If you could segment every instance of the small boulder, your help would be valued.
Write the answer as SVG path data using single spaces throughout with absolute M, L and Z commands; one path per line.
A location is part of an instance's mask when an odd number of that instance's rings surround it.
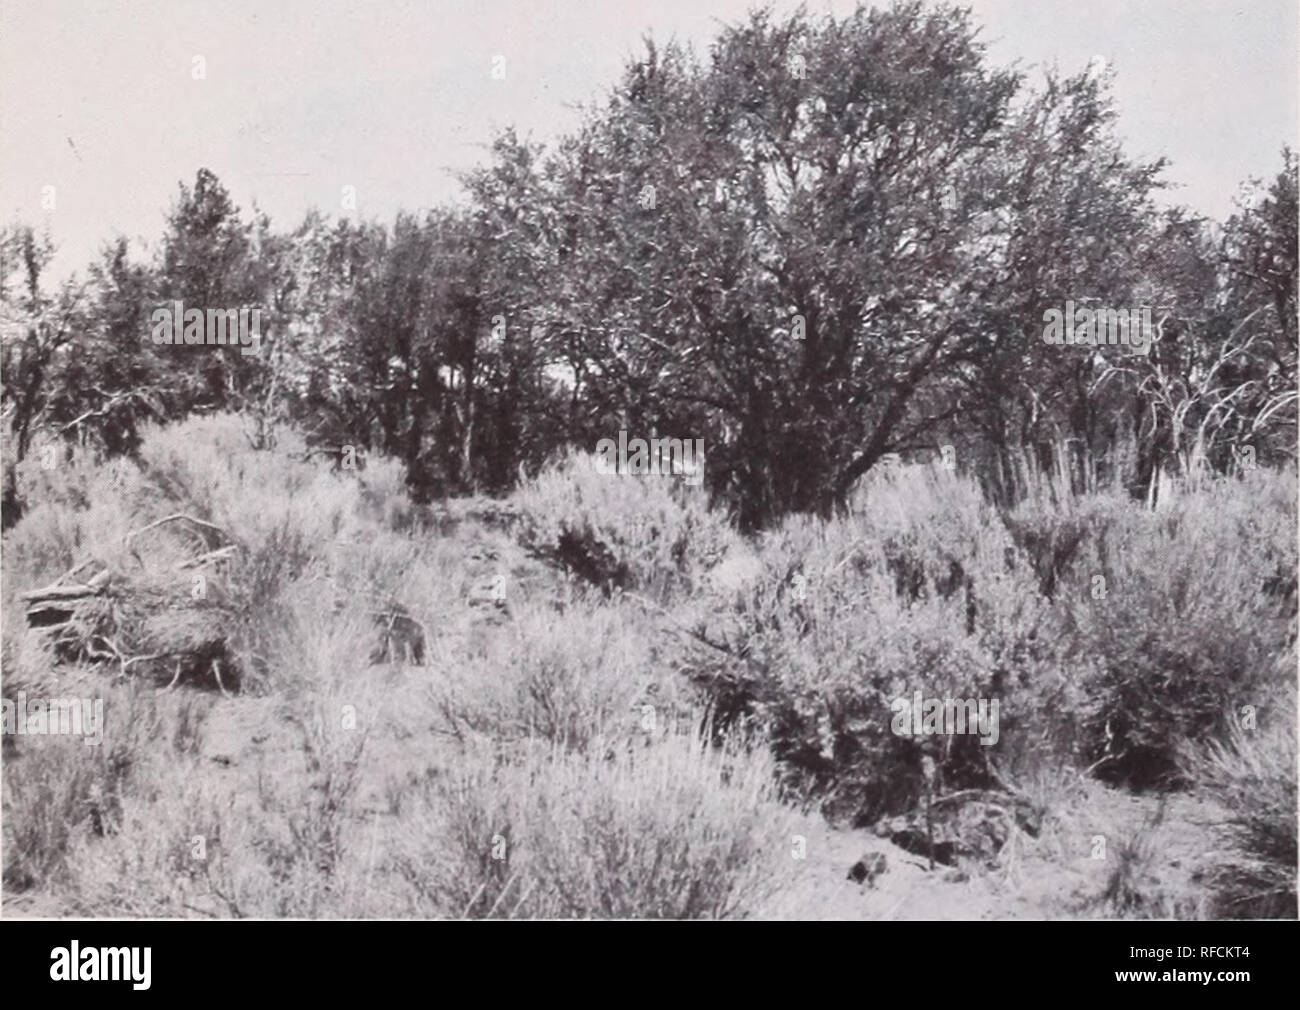
M 869 886 L 873 886 L 876 879 L 887 871 L 887 857 L 882 853 L 877 852 L 864 854 L 849 870 L 848 878 L 859 884 L 865 883 Z

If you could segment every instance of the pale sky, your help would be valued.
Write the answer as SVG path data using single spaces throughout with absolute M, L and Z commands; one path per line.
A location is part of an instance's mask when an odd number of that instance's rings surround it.
M 453 172 L 485 160 L 484 144 L 509 124 L 537 140 L 550 140 L 577 124 L 573 105 L 599 99 L 648 30 L 660 41 L 674 36 L 704 50 L 720 24 L 742 19 L 752 0 L 608 0 L 346 0 L 0 0 L 0 218 L 47 226 L 60 249 L 54 275 L 83 270 L 98 247 L 118 233 L 156 243 L 180 181 L 191 183 L 200 166 L 212 169 L 246 212 L 255 200 L 280 229 L 292 228 L 311 205 L 337 214 L 343 186 L 355 186 L 359 215 L 388 220 L 400 209 L 420 210 L 457 197 Z M 1136 156 L 1171 158 L 1168 178 L 1181 186 L 1173 199 L 1216 218 L 1224 217 L 1242 180 L 1276 173 L 1283 144 L 1297 145 L 1297 6 L 1294 0 L 972 0 L 994 63 L 1081 69 L 1099 55 L 1115 68 L 1120 131 Z M 854 2 L 810 0 L 809 11 L 849 12 Z M 505 80 L 492 79 L 492 60 L 505 57 Z M 41 207 L 46 185 L 54 187 L 54 210 Z M 193 79 L 196 56 L 205 64 L 206 79 Z M 778 12 L 798 5 L 776 1 Z

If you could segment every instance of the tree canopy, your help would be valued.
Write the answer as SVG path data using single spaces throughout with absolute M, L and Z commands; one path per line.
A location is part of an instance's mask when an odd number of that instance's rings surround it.
M 47 294 L 40 279 L 51 249 L 27 227 L 9 227 L 0 243 L 4 408 L 13 441 L 6 467 L 25 456 L 38 429 L 112 453 L 132 451 L 138 422 L 224 407 L 246 411 L 254 438 L 266 442 L 279 421 L 302 423 L 324 450 L 350 444 L 399 456 L 417 497 L 503 489 L 559 448 L 630 432 L 706 440 L 708 488 L 752 530 L 792 511 L 831 512 L 863 474 L 889 455 L 932 456 L 947 444 L 969 465 L 995 471 L 1010 450 L 1042 458 L 1063 447 L 1084 466 L 1121 476 L 1139 494 L 1161 469 L 1277 462 L 1296 452 L 1296 156 L 1284 150 L 1278 175 L 1222 225 L 1155 202 L 1167 165 L 1131 158 L 1116 134 L 1109 76 L 1098 73 L 1028 75 L 992 66 L 969 11 L 908 1 L 838 17 L 758 12 L 721 32 L 706 55 L 651 40 L 577 130 L 547 148 L 503 133 L 483 166 L 466 176 L 463 202 L 387 225 L 310 216 L 292 232 L 277 232 L 259 212 L 246 217 L 207 169 L 181 187 L 156 257 L 139 261 L 124 238 L 109 244 L 84 278 Z M 150 345 L 148 310 L 173 299 L 200 306 L 259 306 L 268 335 L 261 355 Z M 1045 311 L 1064 305 L 1151 309 L 1161 339 L 1144 355 L 1123 346 L 1051 346 L 1042 341 Z

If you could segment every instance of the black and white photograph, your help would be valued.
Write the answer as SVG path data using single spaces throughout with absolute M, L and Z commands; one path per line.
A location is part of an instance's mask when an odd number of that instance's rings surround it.
M 1095 964 L 1109 981 L 1249 982 L 1243 920 L 1297 920 L 1297 7 L 1294 0 L 968 0 L 490 0 L 5 0 L 0 6 L 0 697 L 3 717 L 0 917 L 40 924 L 166 920 L 179 942 L 200 922 L 298 920 L 283 927 L 475 920 L 819 920 L 897 923 L 1088 921 L 1147 939 Z M 28 975 L 149 989 L 149 948 L 104 947 L 67 928 Z M 1212 921 L 1220 948 L 1181 947 L 1169 922 Z

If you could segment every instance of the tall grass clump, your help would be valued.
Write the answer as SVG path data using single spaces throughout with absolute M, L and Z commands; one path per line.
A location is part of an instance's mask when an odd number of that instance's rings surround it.
M 369 848 L 360 790 L 370 732 L 385 720 L 374 683 L 356 683 L 366 648 L 363 617 L 347 610 L 338 615 L 320 607 L 320 591 L 315 598 L 303 591 L 289 600 L 288 619 L 271 645 L 271 661 L 277 673 L 278 698 L 240 698 L 224 701 L 227 733 L 255 735 L 261 742 L 216 765 L 197 743 L 210 732 L 206 720 L 191 734 L 178 733 L 184 721 L 174 707 L 200 698 L 207 705 L 219 704 L 212 696 L 178 692 L 158 694 L 139 686 L 143 715 L 133 715 L 134 731 L 165 740 L 169 735 L 191 743 L 166 749 L 131 743 L 130 777 L 116 793 L 112 816 L 103 832 L 80 830 L 70 836 L 61 899 L 76 914 L 199 917 L 314 917 L 365 914 L 370 898 L 364 886 Z
M 1228 816 L 1221 830 L 1224 849 L 1216 853 L 1208 878 L 1214 894 L 1214 918 L 1295 918 L 1297 914 L 1297 751 L 1294 683 L 1278 693 L 1274 704 L 1259 712 L 1259 725 L 1248 729 L 1239 718 L 1232 721 L 1226 741 L 1213 741 L 1203 746 L 1185 745 L 1180 751 L 1181 767 L 1194 791 L 1216 803 Z

